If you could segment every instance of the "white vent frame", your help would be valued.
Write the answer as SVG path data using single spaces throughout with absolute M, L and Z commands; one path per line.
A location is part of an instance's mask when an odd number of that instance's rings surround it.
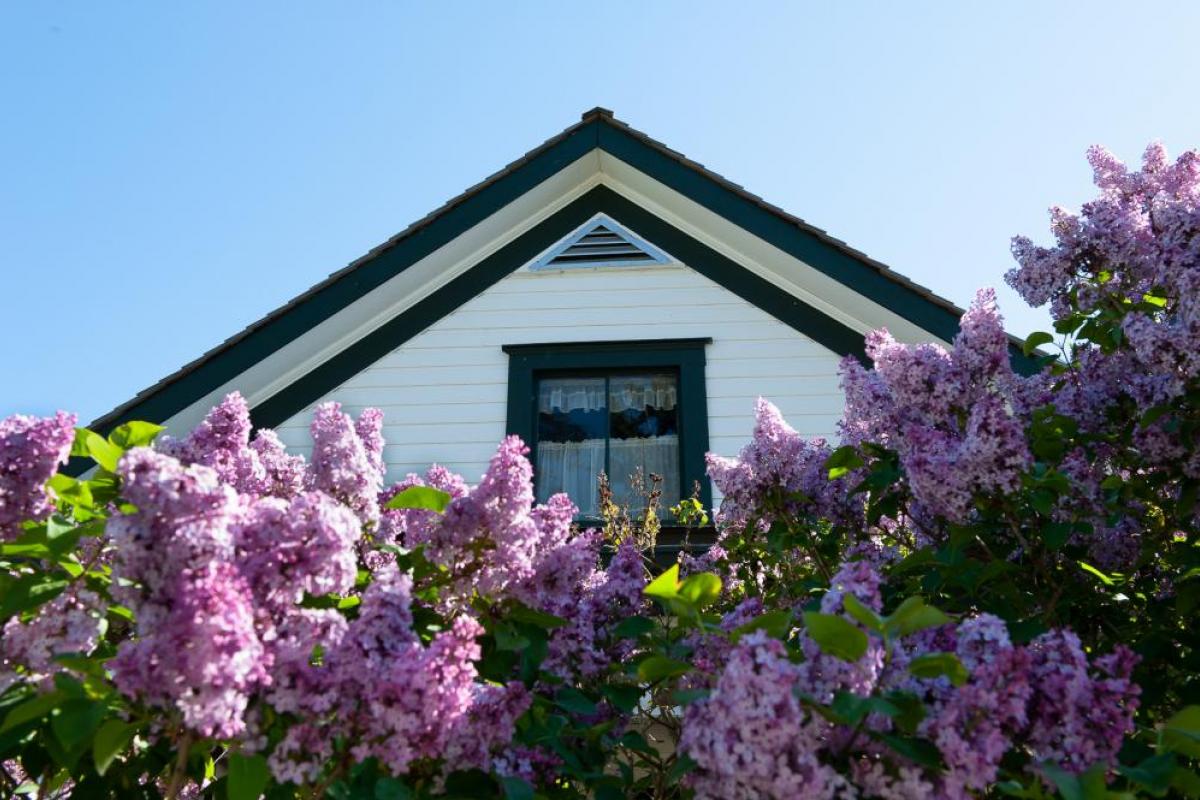
M 531 263 L 527 269 L 536 272 L 564 271 L 568 270 L 613 268 L 624 269 L 657 267 L 676 263 L 674 259 L 661 249 L 653 245 L 607 215 L 602 213 L 594 216 Z M 643 258 L 631 259 L 627 257 L 603 258 L 555 263 L 558 259 L 598 227 L 604 227 L 642 254 Z

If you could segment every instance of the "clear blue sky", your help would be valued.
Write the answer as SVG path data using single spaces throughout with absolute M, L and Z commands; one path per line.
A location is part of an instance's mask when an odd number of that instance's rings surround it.
M 1045 237 L 1047 205 L 1077 205 L 1092 194 L 1083 150 L 1096 141 L 1135 161 L 1148 140 L 1161 138 L 1173 152 L 1199 145 L 1200 4 L 932 3 L 505 3 L 287 2 L 79 2 L 5 3 L 0 10 L 0 414 L 72 409 L 88 421 L 205 351 L 567 125 L 593 105 L 609 106 L 624 120 L 963 305 L 980 285 L 1001 285 L 1012 233 Z M 1000 296 L 1013 333 L 1026 334 L 1044 320 L 1004 289 Z

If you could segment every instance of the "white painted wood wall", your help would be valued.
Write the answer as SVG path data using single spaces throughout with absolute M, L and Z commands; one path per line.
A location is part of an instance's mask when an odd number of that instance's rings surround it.
M 475 483 L 506 429 L 508 362 L 502 344 L 709 337 L 714 341 L 706 349 L 706 382 L 711 451 L 734 456 L 752 434 L 754 401 L 759 394 L 774 402 L 797 431 L 807 435 L 833 437 L 843 406 L 837 375 L 837 355 L 689 268 L 677 265 L 653 268 L 615 268 L 542 273 L 515 272 L 360 373 L 319 401 L 338 400 L 352 415 L 371 405 L 385 412 L 386 459 L 390 482 L 438 462 Z M 278 433 L 291 450 L 309 455 L 311 407 L 280 424 Z

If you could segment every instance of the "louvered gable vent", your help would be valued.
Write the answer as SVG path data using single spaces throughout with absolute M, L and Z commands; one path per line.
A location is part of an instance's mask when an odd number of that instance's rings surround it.
M 661 251 L 638 237 L 608 217 L 601 216 L 590 221 L 531 265 L 532 270 L 553 270 L 579 268 L 612 267 L 665 264 L 671 260 Z

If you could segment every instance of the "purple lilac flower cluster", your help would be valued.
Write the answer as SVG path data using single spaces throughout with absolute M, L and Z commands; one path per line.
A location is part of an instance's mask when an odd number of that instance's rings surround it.
M 44 520 L 52 511 L 52 499 L 46 487 L 47 481 L 68 458 L 74 438 L 75 415 L 59 411 L 54 417 L 44 418 L 22 415 L 13 415 L 0 421 L 0 541 L 15 539 L 20 535 L 23 520 Z
M 565 494 L 555 495 L 542 505 L 535 505 L 528 449 L 518 437 L 510 436 L 502 442 L 477 487 L 468 487 L 461 478 L 435 465 L 423 478 L 412 474 L 384 495 L 389 497 L 410 486 L 430 486 L 450 494 L 450 502 L 442 515 L 423 509 L 386 510 L 380 529 L 382 537 L 409 547 L 423 546 L 425 557 L 448 571 L 455 580 L 443 600 L 463 605 L 477 594 L 495 601 L 515 599 L 552 613 L 561 613 L 562 598 L 588 581 L 598 562 L 600 539 L 596 531 L 573 532 L 571 523 L 577 509 Z
M 523 445 L 515 438 L 503 444 L 479 487 L 468 489 L 461 479 L 435 467 L 425 478 L 456 497 L 445 517 L 423 511 L 380 511 L 380 504 L 403 486 L 383 492 L 382 416 L 370 409 L 353 421 L 334 403 L 318 407 L 313 424 L 313 463 L 287 455 L 269 430 L 251 438 L 248 408 L 240 396 L 232 393 L 187 437 L 129 451 L 118 464 L 126 498 L 137 510 L 111 517 L 108 528 L 115 546 L 114 595 L 137 615 L 137 637 L 122 643 L 112 665 L 117 686 L 128 695 L 178 713 L 185 727 L 201 735 L 255 742 L 256 700 L 300 718 L 269 756 L 278 781 L 313 781 L 324 767 L 335 738 L 350 736 L 356 759 L 375 757 L 397 774 L 421 759 L 442 758 L 449 769 L 490 766 L 491 754 L 510 741 L 515 721 L 530 702 L 523 686 L 481 684 L 475 668 L 481 626 L 469 616 L 458 613 L 447 628 L 424 644 L 413 628 L 411 579 L 387 562 L 379 563 L 356 618 L 299 605 L 304 595 L 343 595 L 355 589 L 364 529 L 386 540 L 422 544 L 468 585 L 545 607 L 558 591 L 585 581 L 597 564 L 598 538 L 593 534 L 574 537 L 569 527 L 575 509 L 564 496 L 534 507 Z
M 1172 164 L 1162 144 L 1153 144 L 1145 151 L 1141 170 L 1130 170 L 1104 148 L 1093 147 L 1088 154 L 1100 195 L 1075 214 L 1058 207 L 1051 210 L 1051 228 L 1056 240 L 1053 247 L 1038 247 L 1025 237 L 1013 239 L 1013 253 L 1019 265 L 1005 279 L 1033 306 L 1049 302 L 1055 320 L 1063 320 L 1075 314 L 1119 313 L 1120 332 L 1129 346 L 1113 350 L 1094 344 L 1078 344 L 1073 355 L 1075 366 L 1055 400 L 1060 409 L 1088 428 L 1101 424 L 1119 399 L 1127 395 L 1141 411 L 1179 397 L 1188 383 L 1200 375 L 1200 151 L 1185 152 Z M 1133 436 L 1144 464 L 1169 466 L 1182 459 L 1186 475 L 1200 478 L 1200 460 L 1195 445 L 1170 432 L 1166 418 L 1137 427 Z
M 1040 383 L 1016 376 L 1009 363 L 1007 337 L 996 309 L 994 291 L 983 290 L 961 320 L 961 329 L 950 351 L 933 344 L 911 346 L 899 343 L 883 330 L 867 336 L 867 352 L 875 367 L 869 371 L 851 357 L 842 362 L 842 383 L 846 396 L 846 412 L 841 425 L 844 443 L 874 442 L 897 450 L 915 499 L 926 513 L 962 523 L 969 517 L 976 495 L 1010 492 L 1019 487 L 1019 477 L 1032 461 L 1018 411 L 1031 405 L 1030 396 L 1038 391 Z
M 744 527 L 753 520 L 768 528 L 774 514 L 796 515 L 804 513 L 849 526 L 854 525 L 861 514 L 861 498 L 849 496 L 850 477 L 830 481 L 825 463 L 832 451 L 822 438 L 807 440 L 787 424 L 776 407 L 762 397 L 756 401 L 756 420 L 751 441 L 745 446 L 737 458 L 726 458 L 712 454 L 707 455 L 708 473 L 725 496 L 716 518 L 717 523 L 725 527 Z
M 688 707 L 679 747 L 699 765 L 691 780 L 698 798 L 882 797 L 897 798 L 924 796 L 965 798 L 995 782 L 1002 757 L 1018 744 L 1031 750 L 1035 763 L 1049 762 L 1076 774 L 1097 763 L 1112 767 L 1124 736 L 1131 731 L 1140 689 L 1129 679 L 1137 658 L 1124 646 L 1089 661 L 1072 633 L 1052 630 L 1022 647 L 1011 644 L 1003 621 L 986 614 L 903 637 L 889 658 L 874 632 L 864 656 L 850 663 L 823 652 L 802 631 L 799 644 L 804 660 L 796 664 L 783 644 L 760 631 L 745 636 L 729 650 L 710 696 Z M 879 744 L 874 738 L 829 721 L 806 706 L 805 699 L 827 704 L 841 691 L 863 696 L 898 688 L 920 697 L 928 711 L 917 732 L 936 746 L 947 768 L 936 775 Z M 842 598 L 848 593 L 878 613 L 880 577 L 864 562 L 844 564 L 821 602 L 822 613 L 838 613 L 858 625 L 844 610 Z M 944 677 L 916 678 L 907 669 L 918 656 L 949 651 L 969 670 L 969 679 L 957 687 Z M 869 730 L 883 734 L 891 730 L 891 719 L 874 713 L 866 719 Z M 852 761 L 849 775 L 840 774 L 835 766 L 843 755 Z
M 18 681 L 23 680 L 48 688 L 51 676 L 58 668 L 53 660 L 59 655 L 86 655 L 95 648 L 106 628 L 105 605 L 97 594 L 76 584 L 39 609 L 32 619 L 23 622 L 19 616 L 10 618 L 0 633 L 0 693 Z
M 404 774 L 415 760 L 444 757 L 452 768 L 488 768 L 491 750 L 510 741 L 515 721 L 530 701 L 520 682 L 501 686 L 479 684 L 474 664 L 481 655 L 475 639 L 483 630 L 471 617 L 459 616 L 448 630 L 436 634 L 427 647 L 421 643 L 412 626 L 410 578 L 390 566 L 380 569 L 363 598 L 362 613 L 331 640 L 327 638 L 324 668 L 308 670 L 304 680 L 282 698 L 278 692 L 272 697 L 276 705 L 300 714 L 306 721 L 293 727 L 269 760 L 277 780 L 307 783 L 317 777 L 330 755 L 334 736 L 350 737 L 355 759 L 377 758 L 395 774 Z

